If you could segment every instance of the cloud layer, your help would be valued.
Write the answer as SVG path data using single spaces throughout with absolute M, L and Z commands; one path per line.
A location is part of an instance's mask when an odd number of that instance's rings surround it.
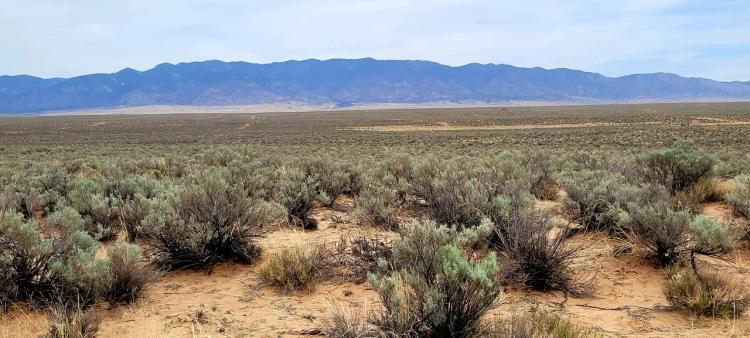
M 750 80 L 750 8 L 745 1 L 691 1 L 669 0 L 600 1 L 588 0 L 564 1 L 542 0 L 512 1 L 471 0 L 287 1 L 248 1 L 150 0 L 104 1 L 0 0 L 0 43 L 0 74 L 28 74 L 46 77 L 69 76 L 95 72 L 111 72 L 127 67 L 146 69 L 162 62 L 177 62 L 215 59 L 264 63 L 292 59 L 373 57 L 383 59 L 422 59 L 457 65 L 473 62 L 514 64 L 518 66 L 551 68 L 564 67 L 599 72 L 609 76 L 660 71 L 725 80 Z

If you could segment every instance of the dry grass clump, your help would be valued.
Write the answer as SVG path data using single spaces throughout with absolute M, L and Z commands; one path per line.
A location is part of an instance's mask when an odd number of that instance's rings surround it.
M 390 241 L 378 236 L 361 236 L 343 237 L 337 242 L 331 245 L 321 244 L 307 251 L 299 248 L 285 249 L 273 255 L 260 267 L 259 274 L 264 282 L 279 287 L 285 291 L 304 290 L 311 291 L 320 280 L 338 279 L 342 281 L 361 282 L 365 281 L 368 275 L 382 269 L 378 264 L 389 260 L 392 254 Z
M 578 326 L 567 319 L 553 312 L 532 308 L 530 312 L 521 314 L 515 311 L 507 316 L 494 318 L 483 327 L 483 337 L 494 338 L 548 338 L 552 337 L 559 338 L 596 338 L 604 336 L 597 330 Z
M 320 251 L 316 250 L 310 251 L 305 251 L 296 247 L 295 249 L 283 249 L 281 252 L 271 255 L 265 263 L 259 268 L 259 275 L 264 282 L 279 287 L 285 291 L 304 290 L 309 291 L 313 289 L 321 277 L 323 260 L 319 255 Z
M 535 212 L 528 212 L 519 215 L 509 227 L 506 235 L 502 236 L 502 251 L 508 258 L 509 264 L 506 268 L 508 275 L 503 277 L 509 281 L 520 283 L 529 288 L 540 291 L 561 290 L 579 296 L 590 294 L 594 288 L 593 280 L 571 272 L 570 268 L 577 254 L 581 250 L 580 246 L 570 245 L 568 241 L 569 235 L 565 229 L 554 234 L 549 217 Z
M 143 297 L 150 284 L 154 282 L 160 277 L 160 273 L 148 264 L 143 261 L 143 256 L 140 248 L 136 245 L 123 242 L 119 242 L 115 245 L 107 250 L 110 263 L 110 279 L 108 287 L 104 294 L 105 299 L 111 304 L 132 303 Z
M 668 271 L 668 279 L 665 292 L 670 303 L 677 308 L 688 310 L 692 315 L 703 315 L 710 316 L 715 315 L 739 317 L 750 307 L 750 297 L 745 286 L 738 282 L 732 281 L 717 271 L 703 272 L 681 268 Z
M 82 310 L 81 308 L 71 309 L 59 308 L 52 311 L 52 322 L 47 332 L 41 337 L 46 338 L 95 338 L 98 331 L 103 317 L 92 309 L 88 310 Z
M 353 338 L 376 337 L 388 337 L 385 333 L 379 330 L 368 321 L 368 315 L 360 313 L 350 313 L 340 305 L 335 303 L 331 305 L 328 317 L 325 321 L 323 327 L 323 332 L 326 337 L 339 338 Z

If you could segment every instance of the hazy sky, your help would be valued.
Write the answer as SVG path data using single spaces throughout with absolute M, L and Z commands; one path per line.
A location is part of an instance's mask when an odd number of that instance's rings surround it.
M 474 62 L 550 68 L 563 67 L 599 72 L 609 76 L 660 71 L 725 80 L 750 80 L 750 1 L 718 0 L 695 1 L 663 0 L 606 1 L 598 0 L 486 0 L 436 0 L 414 1 L 381 0 L 299 1 L 268 0 L 264 1 L 132 0 L 113 1 L 91 0 L 0 0 L 0 74 L 28 74 L 46 77 L 78 75 L 95 72 L 113 72 L 126 67 L 144 70 L 163 62 L 178 62 L 214 59 L 265 63 L 290 59 L 375 57 L 381 59 L 421 59 L 456 65 Z

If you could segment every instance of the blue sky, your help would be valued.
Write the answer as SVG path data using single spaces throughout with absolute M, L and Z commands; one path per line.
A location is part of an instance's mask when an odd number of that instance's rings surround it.
M 143 70 L 163 62 L 197 61 L 211 59 L 265 63 L 290 59 L 375 57 L 381 59 L 421 59 L 456 65 L 474 62 L 511 64 L 516 66 L 553 68 L 562 67 L 598 72 L 611 76 L 659 71 L 724 80 L 750 80 L 750 1 L 720 0 L 710 1 L 654 0 L 613 1 L 577 0 L 526 0 L 522 1 L 480 0 L 276 1 L 126 0 L 122 1 L 79 0 L 0 0 L 0 74 L 28 74 L 46 77 L 77 75 L 96 72 L 112 72 L 127 67 Z

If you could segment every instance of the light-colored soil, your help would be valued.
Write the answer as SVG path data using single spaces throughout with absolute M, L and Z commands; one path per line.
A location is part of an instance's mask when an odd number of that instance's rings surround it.
M 357 312 L 378 307 L 378 297 L 368 284 L 322 282 L 311 292 L 283 293 L 272 287 L 261 284 L 256 270 L 269 255 L 287 247 L 312 247 L 319 244 L 332 243 L 344 236 L 360 234 L 384 236 L 394 236 L 392 232 L 364 227 L 357 222 L 351 211 L 351 199 L 340 199 L 336 208 L 316 208 L 312 214 L 319 222 L 319 229 L 310 231 L 282 228 L 270 233 L 259 242 L 265 252 L 257 264 L 220 264 L 210 271 L 182 271 L 169 273 L 149 289 L 147 297 L 135 305 L 111 309 L 101 304 L 98 309 L 104 316 L 99 337 L 301 337 L 319 333 L 334 303 Z M 665 272 L 652 264 L 637 250 L 616 258 L 612 251 L 623 243 L 602 233 L 582 233 L 573 237 L 570 244 L 581 247 L 573 267 L 574 275 L 593 279 L 597 285 L 593 296 L 581 298 L 566 297 L 562 292 L 542 293 L 511 287 L 505 289 L 497 307 L 488 314 L 487 320 L 498 315 L 505 315 L 535 306 L 561 313 L 578 325 L 597 329 L 606 336 L 643 337 L 738 337 L 750 335 L 750 321 L 747 315 L 740 318 L 691 318 L 687 313 L 670 309 L 664 294 Z M 43 333 L 48 324 L 44 312 L 29 310 L 21 305 L 15 307 L 0 319 L 0 337 L 33 337 Z M 743 241 L 727 260 L 701 259 L 698 264 L 709 264 L 720 271 L 750 284 L 750 244 Z M 704 210 L 709 216 L 732 220 L 732 216 L 724 203 L 709 203 Z M 543 201 L 538 206 L 564 221 L 558 202 Z
M 589 122 L 576 124 L 530 124 L 508 125 L 451 125 L 447 123 L 442 123 L 431 125 L 402 125 L 380 126 L 354 127 L 353 130 L 368 131 L 393 132 L 428 131 L 450 131 L 473 130 L 513 130 L 538 129 L 582 128 L 626 125 L 622 123 L 615 123 L 605 122 L 601 123 Z
M 427 131 L 454 131 L 477 130 L 518 130 L 541 129 L 559 129 L 582 128 L 635 126 L 667 124 L 669 122 L 661 121 L 643 121 L 626 123 L 618 122 L 593 122 L 573 123 L 551 124 L 524 124 L 502 125 L 463 125 L 451 124 L 447 122 L 440 122 L 427 125 L 409 124 L 399 125 L 367 126 L 353 127 L 352 130 L 386 132 L 404 132 Z M 708 117 L 693 117 L 689 124 L 684 126 L 710 126 L 733 125 L 750 125 L 750 121 L 746 121 Z

